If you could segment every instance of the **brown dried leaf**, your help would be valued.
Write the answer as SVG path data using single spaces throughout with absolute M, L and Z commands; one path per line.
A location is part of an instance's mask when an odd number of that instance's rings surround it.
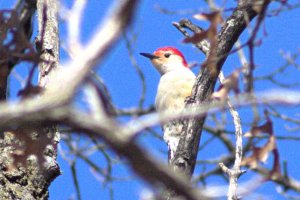
M 267 119 L 266 123 L 260 126 L 255 126 L 248 132 L 243 135 L 246 137 L 254 137 L 260 134 L 261 133 L 266 133 L 270 135 L 273 135 L 273 128 L 272 121 L 269 119 Z
M 268 141 L 263 147 L 259 148 L 254 146 L 253 153 L 250 157 L 246 157 L 243 159 L 241 164 L 244 165 L 250 166 L 250 168 L 256 168 L 258 164 L 258 162 L 266 162 L 267 158 L 268 159 L 270 152 L 271 152 L 275 149 L 276 149 L 275 137 L 272 134 L 269 139 Z
M 259 153 L 259 161 L 263 162 L 267 162 L 265 161 L 267 160 L 270 153 L 272 151 L 275 149 L 276 149 L 275 137 L 272 135 L 269 139 L 267 143 L 266 143 L 264 147 L 262 147 L 260 152 Z
M 239 87 L 238 82 L 239 75 L 241 70 L 239 69 L 237 70 L 235 70 L 231 75 L 226 78 L 222 84 L 218 89 L 217 91 L 212 94 L 212 98 L 214 98 L 222 100 L 226 100 L 227 97 L 229 92 L 232 90 L 236 93 L 240 92 L 239 91 Z
M 280 164 L 279 159 L 279 153 L 277 148 L 273 150 L 274 160 L 273 168 L 272 169 L 270 173 L 270 179 L 275 180 L 276 180 L 282 177 Z
M 221 85 L 218 89 L 218 91 L 217 91 L 212 94 L 212 98 L 217 99 L 222 101 L 226 100 L 227 97 L 230 90 L 230 88 L 223 85 Z
M 201 20 L 205 20 L 210 21 L 210 26 L 207 30 L 200 33 L 196 33 L 191 37 L 184 39 L 183 42 L 188 43 L 193 43 L 195 44 L 201 41 L 206 38 L 208 38 L 212 45 L 215 42 L 217 33 L 217 25 L 223 22 L 222 16 L 221 16 L 220 12 L 216 11 L 216 12 L 209 13 L 205 13 L 199 14 L 194 15 L 194 18 Z
M 255 169 L 257 167 L 259 158 L 258 157 L 260 149 L 261 148 L 258 148 L 254 147 L 253 149 L 253 153 L 252 155 L 248 157 L 244 157 L 241 163 L 242 166 L 248 166 L 253 169 Z
M 217 27 L 219 23 L 220 25 L 223 21 L 222 17 L 220 12 L 217 11 L 209 14 L 206 14 L 206 15 L 208 19 L 211 23 L 211 24 L 207 32 L 207 36 L 209 40 L 211 43 L 215 43 L 216 42 L 217 32 Z
M 247 157 L 242 160 L 242 165 L 246 165 L 251 167 L 249 168 L 253 168 L 257 167 L 258 163 L 259 162 L 265 162 L 268 158 L 271 152 L 273 153 L 274 160 L 272 169 L 268 175 L 268 179 L 277 180 L 277 179 L 282 177 L 281 171 L 280 169 L 279 154 L 278 150 L 276 146 L 276 139 L 274 135 L 272 122 L 268 115 L 268 111 L 264 111 L 267 120 L 266 123 L 260 126 L 256 126 L 252 128 L 250 132 L 246 133 L 245 136 L 253 137 L 256 136 L 261 133 L 266 133 L 269 135 L 269 139 L 266 144 L 262 147 L 260 148 L 254 147 L 253 154 L 249 157 Z
M 185 43 L 191 43 L 195 44 L 201 41 L 206 38 L 207 38 L 207 31 L 202 32 L 198 33 L 197 33 L 190 37 L 185 38 L 183 41 Z
M 214 11 L 216 12 L 207 13 L 195 14 L 193 17 L 196 19 L 201 20 L 205 20 L 210 21 L 216 23 L 222 23 L 223 21 L 222 17 L 219 11 Z

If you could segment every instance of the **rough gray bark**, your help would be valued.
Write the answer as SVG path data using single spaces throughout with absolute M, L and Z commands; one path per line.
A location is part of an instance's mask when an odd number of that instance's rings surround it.
M 216 58 L 216 62 L 209 62 L 201 71 L 197 77 L 196 85 L 194 86 L 191 97 L 187 100 L 186 105 L 187 108 L 191 108 L 209 100 L 212 93 L 213 92 L 218 75 L 234 44 L 246 27 L 248 22 L 252 20 L 257 14 L 252 8 L 254 1 L 248 0 L 239 1 L 238 6 L 233 12 L 231 16 L 227 19 L 218 35 L 217 42 L 217 46 L 215 50 L 210 52 Z M 195 167 L 200 139 L 205 117 L 199 118 L 192 118 L 184 120 L 182 122 L 184 126 L 180 141 L 172 163 L 176 169 L 179 169 L 189 176 L 192 176 Z M 216 73 L 211 73 L 211 69 L 216 69 Z
M 0 141 L 0 165 L 1 169 L 0 176 L 0 199 L 27 199 L 25 200 L 48 199 L 48 188 L 50 184 L 60 173 L 56 158 L 58 138 L 59 134 L 54 126 L 36 123 L 31 122 L 23 126 L 16 127 L 12 130 L 5 132 L 4 139 Z M 41 50 L 40 58 L 45 61 L 40 63 L 41 73 L 39 84 L 42 87 L 46 87 L 50 65 L 52 70 L 57 67 L 59 61 L 58 56 L 58 25 L 56 16 L 57 12 L 56 0 L 51 0 L 47 1 L 39 0 L 37 6 L 40 27 L 39 36 L 40 52 Z M 35 1 L 25 1 L 30 3 L 31 6 Z M 29 156 L 30 154 L 35 156 Z
M 57 17 L 58 9 L 58 4 L 57 0 L 37 0 L 38 24 L 39 34 L 38 38 L 36 42 L 38 51 L 41 53 L 40 58 L 47 62 L 40 62 L 39 67 L 40 67 L 39 80 L 39 85 L 46 88 L 50 78 L 49 73 L 56 69 L 57 69 L 59 61 L 59 46 L 58 23 Z

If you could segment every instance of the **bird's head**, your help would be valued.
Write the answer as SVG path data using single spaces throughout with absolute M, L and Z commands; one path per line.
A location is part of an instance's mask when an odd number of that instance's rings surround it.
M 178 69 L 187 68 L 187 63 L 182 53 L 177 49 L 173 47 L 164 47 L 157 49 L 153 54 L 149 53 L 140 53 L 141 55 L 146 57 L 150 59 L 152 63 L 155 67 L 160 73 L 162 75 L 170 71 L 176 70 Z

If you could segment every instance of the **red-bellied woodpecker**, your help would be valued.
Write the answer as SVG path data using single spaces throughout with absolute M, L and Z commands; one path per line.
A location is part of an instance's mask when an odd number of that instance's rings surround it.
M 181 112 L 184 108 L 186 96 L 187 97 L 191 95 L 192 88 L 195 82 L 196 78 L 193 72 L 188 68 L 187 63 L 182 53 L 177 49 L 173 47 L 163 47 L 156 50 L 153 54 L 147 53 L 141 53 L 142 56 L 149 58 L 154 66 L 159 72 L 161 76 L 158 87 L 155 103 L 156 108 L 158 112 L 162 112 L 175 113 Z M 172 159 L 179 143 L 180 135 L 182 127 L 175 121 L 163 124 L 164 140 L 168 144 L 169 152 L 169 161 Z

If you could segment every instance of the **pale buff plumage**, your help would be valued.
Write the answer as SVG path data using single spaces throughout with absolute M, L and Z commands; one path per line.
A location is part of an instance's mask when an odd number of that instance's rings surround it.
M 160 112 L 176 113 L 180 112 L 184 109 L 185 101 L 186 97 L 190 96 L 196 78 L 194 74 L 187 66 L 185 59 L 180 51 L 173 47 L 165 47 L 157 49 L 153 54 L 143 53 L 140 54 L 149 58 L 156 69 L 160 72 L 161 76 L 158 86 L 155 104 L 157 111 Z M 170 122 L 163 125 L 164 139 L 168 145 L 169 151 L 169 160 L 172 159 L 177 148 L 180 137 L 182 127 L 181 127 L 174 122 Z

